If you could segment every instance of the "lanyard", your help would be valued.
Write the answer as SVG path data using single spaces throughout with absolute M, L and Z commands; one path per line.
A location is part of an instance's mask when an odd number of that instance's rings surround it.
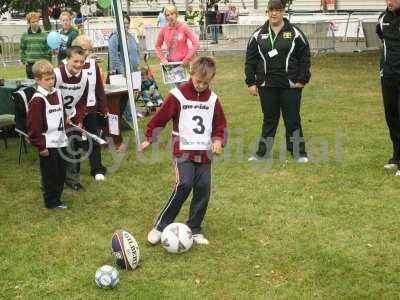
M 271 42 L 272 48 L 273 50 L 274 48 L 274 44 L 276 39 L 278 35 L 277 33 L 273 39 L 272 34 L 271 27 L 269 24 L 269 38 Z

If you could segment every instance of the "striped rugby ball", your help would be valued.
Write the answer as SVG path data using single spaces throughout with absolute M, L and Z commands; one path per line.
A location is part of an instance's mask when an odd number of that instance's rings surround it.
M 136 240 L 128 231 L 124 230 L 118 230 L 113 233 L 112 238 L 112 243 L 111 247 L 112 255 L 114 259 L 114 263 L 122 269 L 133 270 L 138 267 L 140 256 L 139 246 Z

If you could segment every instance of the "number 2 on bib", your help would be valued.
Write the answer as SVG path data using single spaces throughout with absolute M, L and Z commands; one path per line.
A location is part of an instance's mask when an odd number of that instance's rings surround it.
M 72 108 L 71 104 L 73 103 L 74 99 L 74 97 L 72 96 L 65 96 L 64 99 L 64 105 L 66 109 L 70 109 Z

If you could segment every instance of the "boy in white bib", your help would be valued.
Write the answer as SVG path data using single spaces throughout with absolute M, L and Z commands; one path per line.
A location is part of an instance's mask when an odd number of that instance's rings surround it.
M 64 156 L 65 147 L 67 146 L 67 137 L 65 131 L 66 116 L 63 107 L 62 99 L 59 90 L 53 88 L 54 84 L 54 77 L 53 66 L 46 60 L 39 60 L 33 65 L 32 70 L 35 80 L 38 86 L 36 92 L 29 103 L 29 108 L 27 118 L 27 124 L 30 143 L 39 150 L 40 167 L 41 175 L 42 188 L 45 205 L 48 209 L 66 209 L 67 205 L 61 201 L 61 195 L 63 191 L 66 171 Z
M 211 189 L 211 160 L 212 154 L 221 154 L 227 126 L 225 116 L 221 105 L 215 93 L 209 89 L 209 85 L 215 74 L 216 70 L 215 61 L 208 57 L 199 57 L 193 63 L 191 69 L 191 77 L 189 81 L 172 90 L 159 110 L 148 124 L 145 132 L 146 140 L 141 145 L 141 152 L 149 147 L 151 143 L 155 141 L 156 137 L 160 132 L 156 128 L 163 128 L 171 119 L 173 123 L 172 137 L 174 162 L 176 174 L 176 182 L 173 192 L 157 218 L 154 227 L 148 234 L 148 242 L 154 245 L 160 243 L 161 233 L 165 227 L 174 221 L 183 204 L 193 190 L 193 195 L 187 224 L 192 231 L 194 241 L 198 244 L 205 244 L 209 243 L 202 233 L 201 227 L 208 205 Z
M 83 121 L 86 113 L 86 109 L 88 94 L 88 78 L 87 73 L 82 71 L 85 63 L 85 50 L 78 46 L 71 46 L 67 51 L 67 56 L 66 63 L 61 64 L 59 67 L 54 69 L 56 78 L 55 87 L 60 90 L 62 96 L 64 108 L 68 117 L 70 118 L 71 122 L 79 127 L 83 127 Z M 68 158 L 66 165 L 67 170 L 65 183 L 69 187 L 76 191 L 84 191 L 84 187 L 80 184 L 80 162 L 81 132 L 72 128 L 67 128 L 67 134 L 69 141 L 67 152 Z
M 91 57 L 93 49 L 93 45 L 89 37 L 85 35 L 80 35 L 73 41 L 72 46 L 78 46 L 85 50 L 85 63 L 81 72 L 87 73 L 88 83 L 88 90 L 86 110 L 85 116 L 83 120 L 83 128 L 92 134 L 99 135 L 99 130 L 98 117 L 107 118 L 108 114 L 107 99 L 101 77 L 101 72 L 95 58 Z M 105 179 L 106 167 L 102 165 L 101 150 L 101 146 L 96 141 L 92 140 L 91 142 L 92 146 L 83 145 L 85 150 L 90 150 L 89 154 L 90 172 L 96 181 L 101 181 Z

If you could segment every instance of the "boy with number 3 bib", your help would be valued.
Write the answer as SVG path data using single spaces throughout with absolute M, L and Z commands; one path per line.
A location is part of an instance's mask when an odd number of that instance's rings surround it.
M 190 80 L 179 87 L 172 89 L 160 109 L 148 124 L 145 134 L 146 140 L 141 144 L 140 149 L 142 151 L 149 147 L 159 133 L 157 129 L 165 126 L 169 120 L 173 121 L 172 141 L 176 182 L 173 192 L 157 218 L 154 227 L 148 234 L 148 242 L 154 245 L 160 243 L 161 233 L 165 227 L 174 221 L 183 204 L 193 189 L 193 195 L 187 224 L 192 231 L 194 241 L 198 244 L 208 244 L 208 241 L 201 232 L 201 225 L 205 215 L 210 197 L 211 185 L 211 157 L 213 153 L 221 154 L 227 125 L 224 113 L 216 94 L 209 89 L 209 85 L 216 72 L 215 61 L 208 57 L 199 57 L 193 62 L 190 74 Z

